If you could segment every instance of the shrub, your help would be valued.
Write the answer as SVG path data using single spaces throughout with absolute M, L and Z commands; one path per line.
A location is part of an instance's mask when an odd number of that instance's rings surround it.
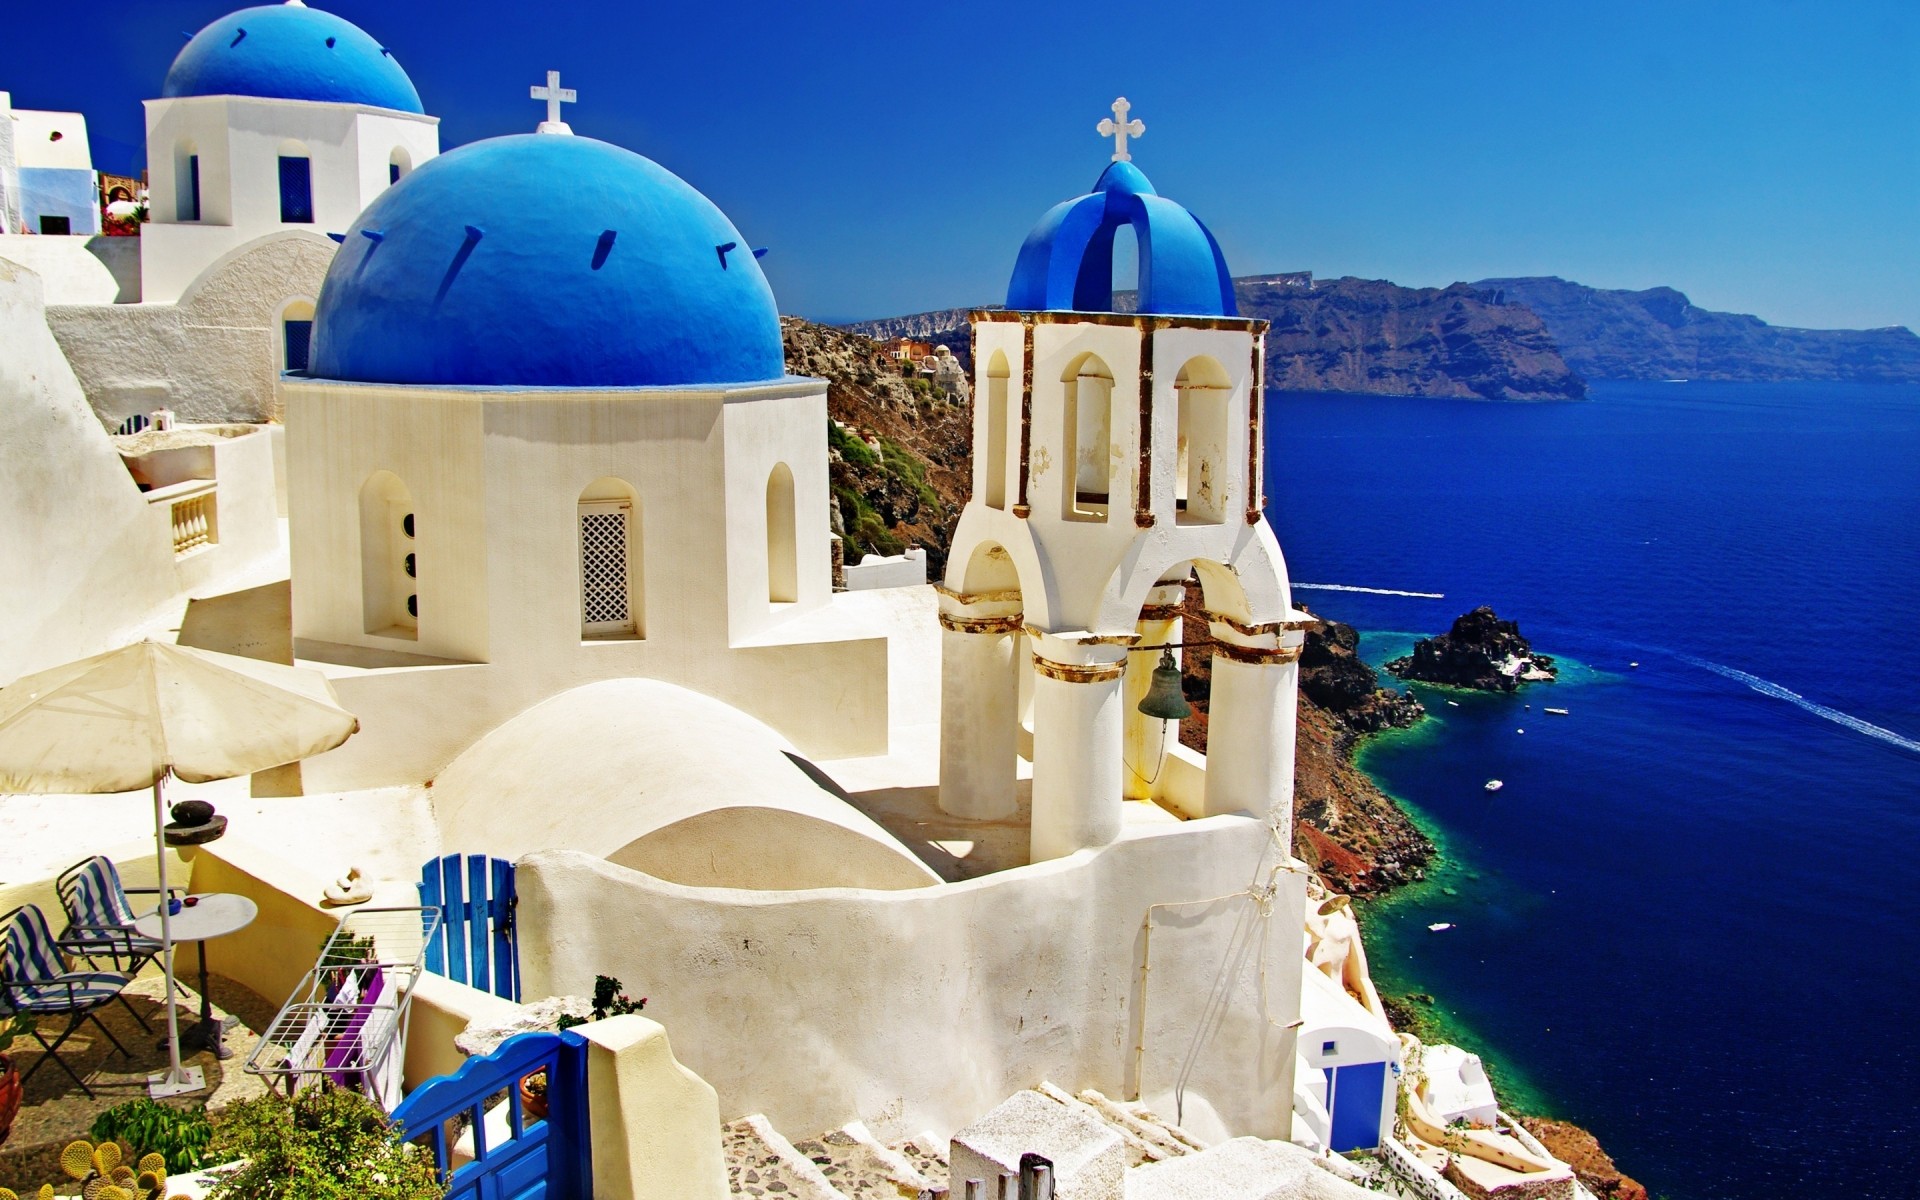
M 303 1090 L 290 1101 L 275 1092 L 231 1106 L 215 1131 L 213 1152 L 218 1159 L 246 1159 L 245 1165 L 215 1186 L 209 1200 L 442 1200 L 446 1191 L 429 1154 L 403 1143 L 387 1116 L 358 1091 L 324 1086 Z
M 181 1108 L 138 1097 L 109 1109 L 97 1115 L 89 1131 L 95 1142 L 123 1142 L 137 1155 L 158 1154 L 164 1158 L 166 1172 L 177 1174 L 192 1171 L 205 1164 L 207 1151 L 212 1139 L 212 1129 L 204 1108 Z

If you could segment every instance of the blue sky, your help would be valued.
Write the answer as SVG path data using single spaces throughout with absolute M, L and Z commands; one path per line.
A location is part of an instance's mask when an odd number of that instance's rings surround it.
M 1149 131 L 1136 145 L 1136 165 L 1213 227 L 1236 274 L 1302 269 L 1427 286 L 1500 274 L 1553 274 L 1608 287 L 1678 286 L 1700 304 L 1810 327 L 1920 326 L 1920 3 L 1475 3 L 1332 3 L 876 4 L 388 3 L 318 0 L 392 47 L 442 126 L 444 145 L 531 129 L 543 110 L 526 93 L 553 66 L 582 97 L 567 116 L 576 130 L 650 155 L 703 189 L 758 246 L 784 310 L 829 319 L 1001 300 L 1018 243 L 1044 208 L 1091 185 L 1110 152 L 1092 130 L 1115 95 L 1127 94 Z M 142 112 L 183 37 L 232 7 L 195 0 L 154 0 L 75 15 L 68 5 L 16 5 L 0 38 L 0 84 L 20 107 L 76 108 L 87 113 L 100 160 L 141 142 Z

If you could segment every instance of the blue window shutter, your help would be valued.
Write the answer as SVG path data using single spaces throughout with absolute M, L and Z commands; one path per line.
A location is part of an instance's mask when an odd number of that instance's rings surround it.
M 305 371 L 309 364 L 312 324 L 312 320 L 288 320 L 284 322 L 285 369 L 291 371 Z
M 303 157 L 283 157 L 279 159 L 281 218 L 282 223 L 313 223 L 313 212 L 310 159 Z

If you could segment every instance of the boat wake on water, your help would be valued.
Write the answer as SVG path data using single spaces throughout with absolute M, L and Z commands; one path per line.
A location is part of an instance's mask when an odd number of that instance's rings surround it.
M 1294 582 L 1290 586 L 1295 589 L 1334 591 L 1380 595 L 1440 599 L 1445 597 L 1443 593 L 1397 590 L 1348 585 Z
M 1872 738 L 1878 739 L 1920 755 L 1920 742 L 1827 706 L 1810 701 L 1789 689 L 1740 670 L 1684 654 L 1676 654 L 1680 660 L 1740 683 L 1761 694 L 1783 700 L 1815 715 Z

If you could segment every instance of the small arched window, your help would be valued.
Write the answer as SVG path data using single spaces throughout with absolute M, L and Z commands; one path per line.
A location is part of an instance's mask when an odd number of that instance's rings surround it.
M 392 472 L 381 470 L 368 477 L 360 490 L 360 523 L 364 629 L 368 634 L 417 640 L 420 608 L 418 597 L 421 560 L 412 498 L 404 483 Z
M 1176 509 L 1181 524 L 1220 524 L 1226 517 L 1231 478 L 1228 447 L 1232 430 L 1229 415 L 1232 386 L 1230 377 L 1218 360 L 1203 356 L 1189 360 L 1176 375 L 1177 412 Z
M 289 304 L 283 311 L 281 317 L 281 366 L 284 371 L 305 371 L 309 366 L 314 312 L 314 305 L 302 299 Z
M 778 462 L 771 471 L 766 490 L 767 560 L 769 599 L 771 603 L 790 603 L 798 600 L 797 528 L 794 479 L 790 467 Z
M 996 351 L 989 363 L 986 383 L 983 500 L 987 506 L 998 509 L 1006 507 L 1007 466 L 1010 416 L 1009 408 L 1010 367 L 1005 352 Z
M 282 223 L 312 224 L 314 220 L 313 185 L 310 156 L 306 146 L 294 141 L 282 142 L 278 160 L 280 219 Z
M 411 170 L 412 165 L 410 153 L 403 147 L 395 147 L 390 155 L 388 167 L 389 185 L 396 183 Z
M 639 502 L 635 489 L 623 480 L 607 477 L 595 481 L 580 494 L 578 505 L 582 639 L 587 640 L 644 638 L 643 544 Z
M 1113 465 L 1112 440 L 1112 396 L 1115 382 L 1111 371 L 1097 355 L 1087 354 L 1076 359 L 1063 375 L 1063 517 L 1068 520 L 1103 521 L 1108 517 Z

